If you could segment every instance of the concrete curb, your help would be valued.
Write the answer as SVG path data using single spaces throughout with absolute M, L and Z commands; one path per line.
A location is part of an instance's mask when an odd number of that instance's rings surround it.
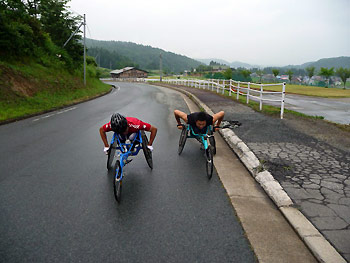
M 218 131 L 224 139 L 246 167 L 251 174 L 273 201 L 291 225 L 319 262 L 346 263 L 346 261 L 312 224 L 300 211 L 293 206 L 293 202 L 280 184 L 276 181 L 271 173 L 263 169 L 259 160 L 249 148 L 232 130 L 227 129 Z M 199 100 L 196 96 L 189 92 L 175 87 L 170 87 L 185 94 L 196 103 L 199 107 L 204 109 L 207 113 L 213 115 L 213 111 L 205 104 Z

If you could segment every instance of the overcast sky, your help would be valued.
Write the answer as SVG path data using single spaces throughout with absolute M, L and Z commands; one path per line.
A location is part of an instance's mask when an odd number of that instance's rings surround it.
M 70 10 L 82 15 L 86 14 L 88 27 L 87 37 L 99 40 L 106 40 L 127 41 L 159 48 L 193 58 L 216 58 L 223 59 L 229 62 L 238 61 L 252 64 L 281 66 L 291 64 L 299 64 L 329 57 L 350 56 L 350 0 L 211 0 L 179 0 L 175 1 L 163 0 L 98 0 L 71 0 L 68 4 Z

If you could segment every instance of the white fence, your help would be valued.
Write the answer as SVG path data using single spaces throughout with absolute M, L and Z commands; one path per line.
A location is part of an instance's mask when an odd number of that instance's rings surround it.
M 175 85 L 179 85 L 186 86 L 214 91 L 218 93 L 227 94 L 231 96 L 236 93 L 236 99 L 238 100 L 240 95 L 242 96 L 246 96 L 246 102 L 247 104 L 251 98 L 252 99 L 260 102 L 260 110 L 262 110 L 263 101 L 267 101 L 280 103 L 280 116 L 283 120 L 285 97 L 285 83 L 267 84 L 260 84 L 230 80 L 208 79 L 210 80 L 188 79 L 163 79 L 163 82 Z M 130 78 L 116 78 L 110 80 L 117 81 L 126 81 L 149 82 L 159 82 L 159 79 Z M 271 91 L 265 90 L 272 86 L 281 86 L 281 91 Z M 265 95 L 274 95 L 269 97 Z M 275 95 L 278 95 L 277 99 Z
M 247 82 L 243 82 L 231 80 L 225 80 L 211 79 L 207 80 L 189 79 L 163 79 L 163 82 L 169 83 L 175 85 L 179 85 L 186 86 L 214 91 L 218 93 L 227 94 L 231 96 L 236 93 L 236 99 L 239 100 L 239 95 L 246 96 L 246 104 L 251 99 L 259 101 L 260 105 L 260 110 L 262 110 L 263 101 L 277 102 L 280 103 L 280 116 L 283 120 L 284 109 L 285 95 L 285 83 L 267 84 L 259 84 Z M 281 86 L 281 91 L 271 91 L 265 90 L 272 86 Z M 152 80 L 146 79 L 146 81 L 160 81 L 152 78 Z M 265 95 L 278 95 L 278 99 L 276 96 L 268 97 Z

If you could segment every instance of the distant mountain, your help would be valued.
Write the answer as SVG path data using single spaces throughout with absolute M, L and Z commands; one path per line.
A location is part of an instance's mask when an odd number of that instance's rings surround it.
M 350 57 L 341 56 L 343 57 L 327 58 L 321 59 L 315 62 L 311 62 L 302 64 L 301 66 L 304 68 L 311 66 L 313 66 L 317 69 L 322 68 L 320 67 L 325 67 L 329 68 L 334 67 L 335 69 L 341 67 L 350 68 Z
M 209 65 L 211 61 L 212 61 L 222 64 L 229 66 L 230 66 L 230 63 L 224 60 L 215 58 L 212 58 L 208 59 L 195 59 L 207 65 Z
M 284 69 L 291 68 L 301 69 L 305 69 L 306 67 L 313 66 L 318 70 L 322 67 L 324 67 L 329 68 L 334 67 L 335 69 L 341 67 L 350 68 L 350 57 L 342 56 L 343 57 L 325 58 L 321 59 L 317 61 L 309 62 L 299 65 L 277 66 L 268 66 L 270 68 L 280 68 Z M 246 63 L 237 61 L 233 62 L 230 63 L 224 60 L 220 59 L 196 59 L 208 65 L 209 65 L 210 61 L 214 61 L 219 63 L 228 65 L 232 68 L 237 68 L 241 67 L 250 69 L 253 68 L 263 68 L 267 67 L 267 66 L 257 65 L 253 65 Z
M 201 62 L 207 64 L 205 65 L 209 65 L 211 61 L 212 61 L 229 66 L 232 68 L 248 68 L 261 67 L 257 65 L 253 65 L 246 63 L 237 61 L 231 62 L 226 61 L 226 60 L 214 58 L 209 58 L 211 59 L 195 59 Z
M 260 67 L 256 65 L 252 65 L 247 63 L 236 61 L 231 63 L 230 62 L 230 66 L 233 68 L 249 68 L 247 69 L 251 68 Z
M 343 57 L 325 58 L 324 58 L 314 62 L 309 62 L 299 65 L 289 65 L 282 68 L 293 68 L 304 69 L 308 67 L 315 67 L 316 70 L 319 70 L 321 67 L 330 68 L 334 67 L 336 69 L 340 67 L 346 68 L 350 68 L 350 57 L 349 57 L 341 56 Z
M 103 66 L 110 69 L 110 65 L 115 65 L 119 67 L 121 66 L 114 61 L 111 61 L 111 55 L 108 54 L 114 54 L 113 57 L 123 58 L 123 61 L 131 61 L 130 66 L 137 66 L 141 69 L 148 70 L 154 70 L 159 69 L 160 59 L 160 54 L 162 54 L 162 67 L 165 71 L 177 73 L 182 72 L 185 70 L 190 70 L 197 67 L 202 63 L 188 57 L 170 52 L 165 51 L 161 49 L 129 42 L 115 41 L 103 41 L 91 39 L 87 39 L 86 44 L 88 48 L 88 54 L 93 56 L 98 58 L 97 50 L 100 49 L 104 50 L 99 55 L 106 54 L 107 57 L 101 57 L 101 61 L 107 61 L 107 65 Z M 89 49 L 95 52 L 94 54 L 89 54 Z M 129 66 L 128 64 L 123 63 L 123 66 Z M 100 61 L 96 58 L 97 62 Z

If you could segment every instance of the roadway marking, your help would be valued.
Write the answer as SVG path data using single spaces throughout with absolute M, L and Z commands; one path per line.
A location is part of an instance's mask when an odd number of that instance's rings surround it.
M 55 113 L 49 114 L 39 118 L 33 120 L 33 122 L 34 122 L 44 119 L 51 117 L 55 115 L 57 115 L 71 111 L 76 109 L 78 107 L 71 107 L 73 108 L 64 109 L 66 110 L 59 111 Z
M 112 94 L 118 95 L 117 94 L 117 92 L 121 89 L 120 86 L 114 85 L 112 85 L 114 88 L 112 92 Z

